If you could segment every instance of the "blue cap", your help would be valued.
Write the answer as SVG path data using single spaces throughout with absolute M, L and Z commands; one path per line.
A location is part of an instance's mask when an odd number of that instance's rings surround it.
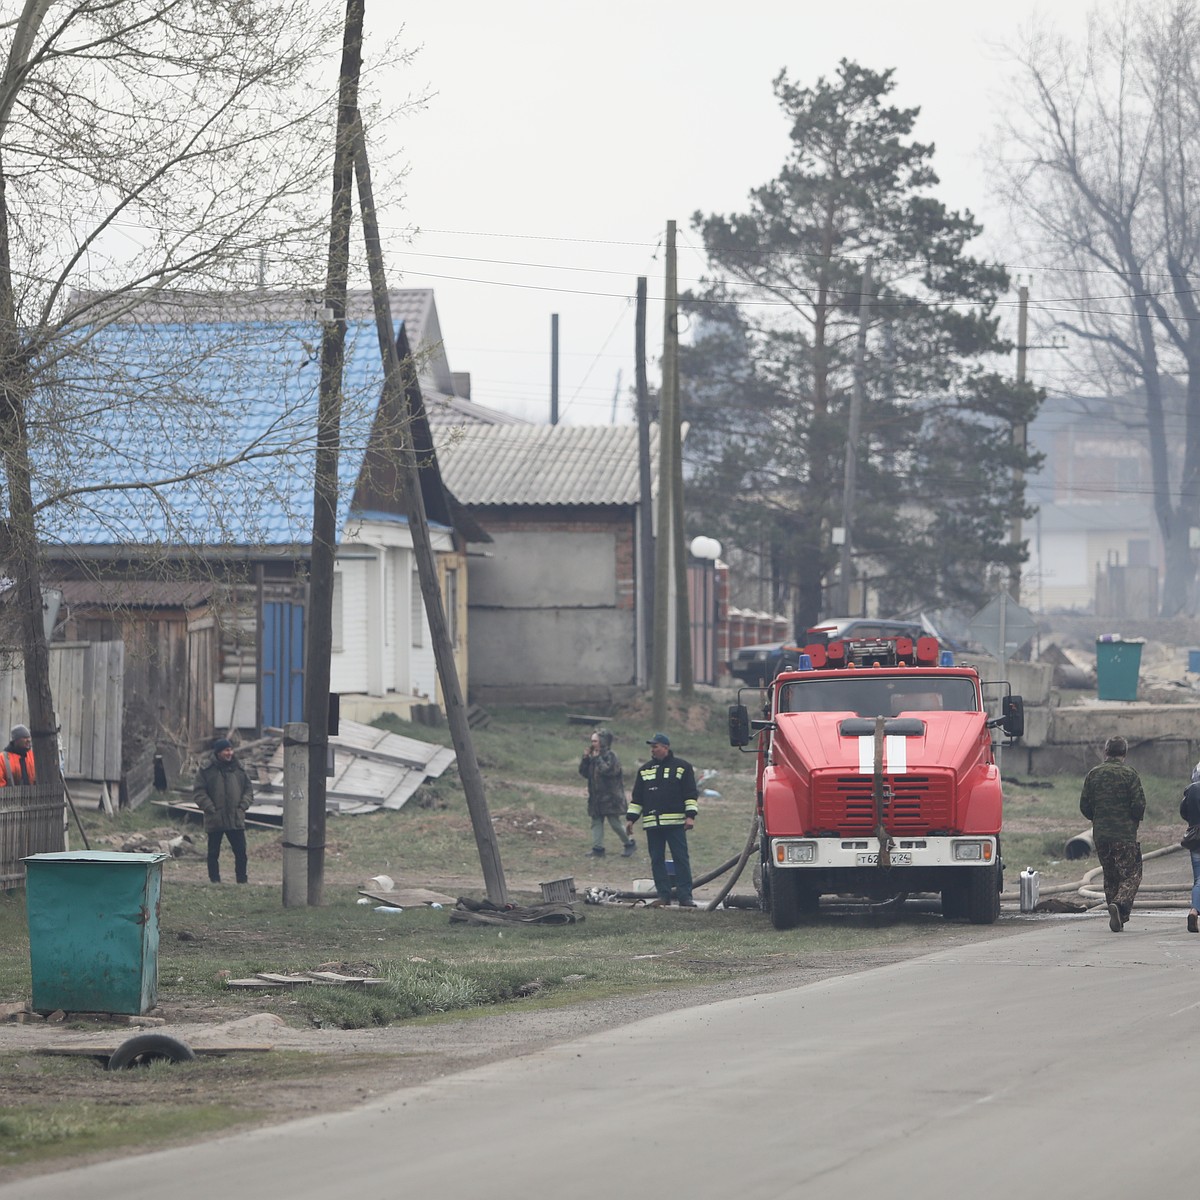
M 224 750 L 233 748 L 233 744 L 231 740 L 224 737 L 216 739 L 212 745 L 213 752 L 220 752 Z
M 650 739 L 648 739 L 647 744 L 652 746 L 658 744 L 670 747 L 670 740 L 668 736 L 661 732 L 656 734 Z

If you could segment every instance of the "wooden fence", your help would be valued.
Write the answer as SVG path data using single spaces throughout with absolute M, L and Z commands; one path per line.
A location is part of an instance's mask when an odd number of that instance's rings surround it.
M 123 642 L 55 643 L 50 646 L 50 684 L 60 731 L 60 745 L 67 778 L 117 782 L 122 776 L 122 724 L 124 705 L 124 646 Z M 23 669 L 19 659 L 0 672 L 0 746 L 7 742 L 12 724 L 29 724 Z
M 64 829 L 65 803 L 61 782 L 48 785 L 0 787 L 0 890 L 25 886 L 25 865 L 22 860 L 29 855 L 62 851 L 65 847 Z

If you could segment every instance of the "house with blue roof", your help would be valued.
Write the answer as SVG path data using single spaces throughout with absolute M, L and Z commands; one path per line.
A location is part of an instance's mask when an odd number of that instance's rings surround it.
M 301 719 L 322 317 L 314 296 L 257 292 L 241 294 L 163 294 L 126 314 L 106 312 L 95 296 L 79 295 L 75 303 L 95 307 L 97 319 L 47 385 L 44 412 L 73 414 L 70 420 L 46 419 L 36 437 L 46 582 L 64 594 L 56 638 L 126 640 L 125 703 L 135 743 L 171 737 L 192 745 L 225 730 L 260 731 Z M 341 413 L 331 688 L 342 695 L 341 714 L 357 719 L 440 701 L 433 652 L 421 597 L 401 481 L 389 433 L 400 416 L 383 412 L 381 362 L 369 292 L 350 295 Z M 455 394 L 430 291 L 392 293 L 398 345 L 412 346 L 422 383 L 405 400 L 460 678 L 467 687 L 467 542 L 490 540 L 442 484 L 423 394 L 428 387 L 441 422 L 486 420 L 488 411 Z

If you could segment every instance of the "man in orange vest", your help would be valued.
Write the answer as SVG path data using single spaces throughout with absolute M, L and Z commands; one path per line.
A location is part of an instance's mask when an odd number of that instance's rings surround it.
M 35 781 L 35 769 L 30 728 L 22 724 L 12 726 L 9 742 L 0 755 L 3 769 L 3 777 L 0 781 L 0 786 L 15 785 L 32 785 Z

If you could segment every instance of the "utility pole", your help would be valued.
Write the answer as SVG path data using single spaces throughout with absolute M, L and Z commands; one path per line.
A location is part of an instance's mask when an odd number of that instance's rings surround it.
M 694 682 L 691 631 L 690 600 L 687 562 L 688 546 L 685 534 L 682 457 L 682 425 L 679 357 L 678 316 L 676 311 L 669 351 L 673 358 L 672 381 L 672 468 L 671 491 L 676 610 L 677 672 L 681 694 L 687 700 L 694 695 Z M 677 282 L 674 289 L 677 294 Z
M 557 425 L 559 420 L 559 315 L 555 313 L 551 317 L 551 398 L 550 425 Z
M 639 276 L 637 283 L 635 334 L 635 361 L 637 408 L 639 483 L 639 547 L 638 572 L 639 616 L 643 633 L 643 669 L 647 670 L 653 659 L 653 636 L 655 561 L 653 520 L 652 478 L 650 450 L 650 422 L 646 354 L 647 279 Z
M 421 486 L 420 470 L 412 442 L 411 419 L 422 401 L 405 329 L 395 336 L 372 189 L 365 136 L 356 115 L 354 160 L 376 325 L 384 371 L 383 413 L 391 436 L 391 450 L 400 469 L 400 486 L 404 493 L 415 559 L 460 777 L 470 813 L 488 899 L 498 905 L 508 904 L 507 889 L 497 841 L 488 809 L 481 771 L 474 750 L 445 615 Z
M 1020 386 L 1026 383 L 1028 340 L 1027 332 L 1029 288 L 1025 285 L 1020 285 L 1018 293 L 1019 299 L 1017 345 L 1017 381 Z M 1026 450 L 1027 436 L 1027 425 L 1022 421 L 1013 424 L 1012 443 L 1018 454 L 1023 456 Z M 1013 515 L 1010 527 L 1010 543 L 1015 551 L 1019 551 L 1022 538 L 1022 517 L 1019 507 Z M 1014 601 L 1019 604 L 1021 593 L 1021 566 L 1019 561 L 1014 560 L 1011 570 L 1009 591 Z M 1014 468 L 1014 490 L 1019 500 L 1024 477 L 1023 467 L 1018 463 Z
M 322 904 L 326 823 L 326 774 L 331 663 L 334 562 L 337 540 L 338 468 L 353 179 L 353 124 L 357 110 L 364 9 L 364 0 L 347 0 L 339 89 L 330 238 L 324 306 L 316 438 L 312 542 L 310 558 L 308 620 L 304 684 L 304 713 L 309 732 L 309 779 L 307 836 L 307 897 L 310 907 Z
M 671 566 L 673 456 L 675 447 L 674 430 L 674 374 L 676 362 L 670 348 L 677 324 L 676 267 L 676 224 L 672 219 L 667 225 L 664 314 L 664 338 L 659 425 L 659 477 L 656 545 L 653 698 L 652 704 L 654 724 L 658 729 L 665 725 L 669 659 L 669 585 Z
M 862 409 L 865 395 L 865 362 L 867 335 L 870 317 L 870 292 L 872 284 L 872 261 L 869 257 L 864 264 L 861 285 L 859 311 L 859 326 L 857 336 L 853 385 L 849 415 L 845 457 L 843 501 L 843 543 L 841 548 L 839 590 L 839 611 L 848 616 L 850 612 L 850 583 L 858 449 Z

